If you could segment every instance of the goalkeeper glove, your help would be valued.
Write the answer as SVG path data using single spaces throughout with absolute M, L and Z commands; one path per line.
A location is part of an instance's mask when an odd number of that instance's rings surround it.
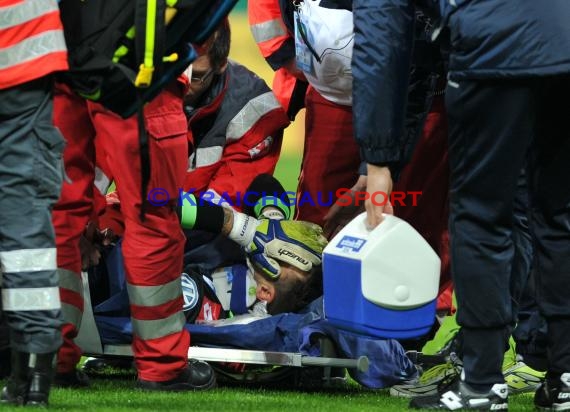
M 301 221 L 271 220 L 262 220 L 255 232 L 253 240 L 246 249 L 247 256 L 253 264 L 265 275 L 271 279 L 277 279 L 281 272 L 279 261 L 289 264 L 305 272 L 310 272 L 312 268 L 321 264 L 322 258 L 322 252 L 327 242 L 323 235 L 321 227 L 313 223 Z

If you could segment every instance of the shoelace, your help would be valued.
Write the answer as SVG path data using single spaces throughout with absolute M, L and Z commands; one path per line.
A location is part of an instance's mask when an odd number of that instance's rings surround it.
M 462 362 L 454 352 L 449 354 L 448 361 L 439 365 L 434 366 L 423 373 L 419 380 L 420 384 L 424 384 L 429 382 L 443 375 L 444 382 L 449 376 L 453 377 L 460 373 L 462 366 Z
M 449 357 L 449 361 L 447 365 L 452 369 L 452 372 L 445 375 L 441 382 L 438 383 L 437 388 L 438 393 L 442 393 L 454 385 L 459 380 L 462 368 L 462 362 L 456 354 L 455 352 L 451 352 Z
M 452 367 L 448 362 L 443 364 L 437 365 L 425 371 L 421 376 L 419 380 L 420 384 L 425 384 L 441 376 L 447 376 L 448 372 Z

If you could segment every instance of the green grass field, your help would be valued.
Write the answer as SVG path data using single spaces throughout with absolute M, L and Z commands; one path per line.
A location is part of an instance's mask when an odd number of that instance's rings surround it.
M 290 152 L 288 153 L 282 152 L 274 173 L 274 175 L 281 183 L 287 192 L 296 192 L 301 161 L 301 156 Z M 294 216 L 295 210 L 295 206 L 291 206 L 291 216 Z
M 387 390 L 374 391 L 358 387 L 356 383 L 351 384 L 347 389 L 318 392 L 307 392 L 284 390 L 269 390 L 238 387 L 220 387 L 207 392 L 179 393 L 150 393 L 133 389 L 133 379 L 119 380 L 114 376 L 108 378 L 92 380 L 92 386 L 87 389 L 53 389 L 49 409 L 53 411 L 92 411 L 96 412 L 117 411 L 197 411 L 201 412 L 210 411 L 222 412 L 231 411 L 247 412 L 252 411 L 332 411 L 336 412 L 347 411 L 407 411 L 408 400 L 390 397 Z M 510 398 L 510 411 L 534 411 L 531 395 L 517 395 Z M 0 405 L 0 411 L 22 411 L 22 408 Z
M 282 153 L 282 154 L 276 168 L 274 175 L 281 183 L 287 191 L 295 192 L 296 190 L 298 179 L 301 159 L 300 156 L 290 153 Z

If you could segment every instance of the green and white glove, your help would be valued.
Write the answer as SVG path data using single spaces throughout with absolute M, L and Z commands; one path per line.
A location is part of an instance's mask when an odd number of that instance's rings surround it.
M 268 277 L 272 279 L 277 279 L 281 273 L 279 262 L 287 263 L 305 272 L 310 272 L 312 268 L 321 264 L 323 250 L 327 243 L 321 227 L 313 223 L 302 221 L 278 220 L 262 220 L 255 232 L 253 240 L 246 248 L 246 252 L 251 262 Z

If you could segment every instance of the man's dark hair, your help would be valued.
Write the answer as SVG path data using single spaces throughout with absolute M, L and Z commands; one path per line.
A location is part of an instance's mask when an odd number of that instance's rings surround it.
M 273 301 L 267 304 L 267 310 L 270 315 L 274 315 L 287 312 L 297 312 L 305 307 L 314 300 L 323 294 L 322 266 L 318 266 L 302 278 L 297 277 L 289 281 L 282 282 L 278 280 L 273 283 L 275 292 Z
M 225 65 L 229 56 L 231 41 L 231 31 L 229 21 L 226 17 L 214 33 L 208 43 L 207 50 L 207 54 L 210 60 L 210 64 L 215 71 L 217 71 Z

